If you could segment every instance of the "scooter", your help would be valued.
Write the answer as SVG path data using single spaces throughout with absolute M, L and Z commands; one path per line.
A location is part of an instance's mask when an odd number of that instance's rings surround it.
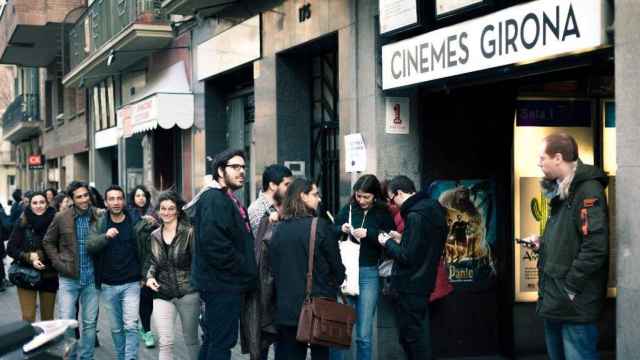
M 54 320 L 50 321 L 44 321 L 31 324 L 25 321 L 18 321 L 6 325 L 0 326 L 0 360 L 21 360 L 25 359 L 36 360 L 67 360 L 75 349 L 77 345 L 77 341 L 73 336 L 69 336 L 67 330 L 77 328 L 78 324 L 78 320 Z

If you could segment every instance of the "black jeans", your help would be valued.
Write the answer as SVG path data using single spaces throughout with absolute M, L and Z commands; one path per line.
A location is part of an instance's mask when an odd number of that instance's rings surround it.
M 396 322 L 399 334 L 399 341 L 404 350 L 408 360 L 428 360 L 432 359 L 432 353 L 430 337 L 430 329 L 428 305 L 428 296 L 403 293 L 393 299 Z
M 142 327 L 145 333 L 151 331 L 150 323 L 153 310 L 153 293 L 151 289 L 146 286 L 141 288 L 140 297 L 139 314 L 141 322 Z
M 200 295 L 204 303 L 205 308 L 201 323 L 204 335 L 203 343 L 199 355 L 198 360 L 230 360 L 231 356 L 231 349 L 235 346 L 238 341 L 238 335 L 241 306 L 241 293 L 233 293 L 211 292 L 201 291 Z
M 296 340 L 297 327 L 281 326 L 278 327 L 279 337 L 275 353 L 275 360 L 305 360 L 307 352 L 307 345 Z M 312 360 L 329 360 L 329 347 L 315 346 L 311 346 L 311 352 Z

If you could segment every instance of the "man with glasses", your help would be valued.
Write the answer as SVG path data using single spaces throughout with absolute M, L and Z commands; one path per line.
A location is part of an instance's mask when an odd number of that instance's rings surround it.
M 391 279 L 392 298 L 399 335 L 399 341 L 409 360 L 421 360 L 432 359 L 432 351 L 430 343 L 428 299 L 435 286 L 437 267 L 442 254 L 448 231 L 445 209 L 436 201 L 423 192 L 416 192 L 414 182 L 405 176 L 396 176 L 388 183 L 388 198 L 398 206 L 405 223 L 404 231 L 402 235 L 394 231 L 390 232 L 391 238 L 381 233 L 378 239 L 380 244 L 386 248 L 388 254 L 394 261 Z
M 199 357 L 200 360 L 230 360 L 231 350 L 236 344 L 238 339 L 238 327 L 241 310 L 241 300 L 243 294 L 254 289 L 257 284 L 257 267 L 254 252 L 254 241 L 247 212 L 234 193 L 245 184 L 245 153 L 240 150 L 226 150 L 215 157 L 212 168 L 214 183 L 196 199 L 186 206 L 184 210 L 192 213 L 195 232 L 191 279 L 193 286 L 199 290 L 204 306 L 202 325 L 204 332 L 204 339 Z

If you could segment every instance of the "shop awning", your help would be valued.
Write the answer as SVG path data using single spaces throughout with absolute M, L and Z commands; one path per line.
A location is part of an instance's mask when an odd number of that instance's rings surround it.
M 123 127 L 123 137 L 129 137 L 135 134 L 155 129 L 159 126 L 165 129 L 170 129 L 177 125 L 182 129 L 188 129 L 193 125 L 194 117 L 194 102 L 186 74 L 184 62 L 179 62 L 158 73 L 147 85 L 142 93 L 134 97 L 128 104 L 117 111 L 118 118 Z

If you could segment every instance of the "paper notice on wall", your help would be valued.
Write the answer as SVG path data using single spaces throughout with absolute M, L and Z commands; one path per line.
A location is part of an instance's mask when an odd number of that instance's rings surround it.
M 350 134 L 345 136 L 345 147 L 346 151 L 345 156 L 345 168 L 347 173 L 354 172 L 361 172 L 365 171 L 366 167 L 366 149 L 364 141 L 362 136 L 359 132 L 355 134 Z

